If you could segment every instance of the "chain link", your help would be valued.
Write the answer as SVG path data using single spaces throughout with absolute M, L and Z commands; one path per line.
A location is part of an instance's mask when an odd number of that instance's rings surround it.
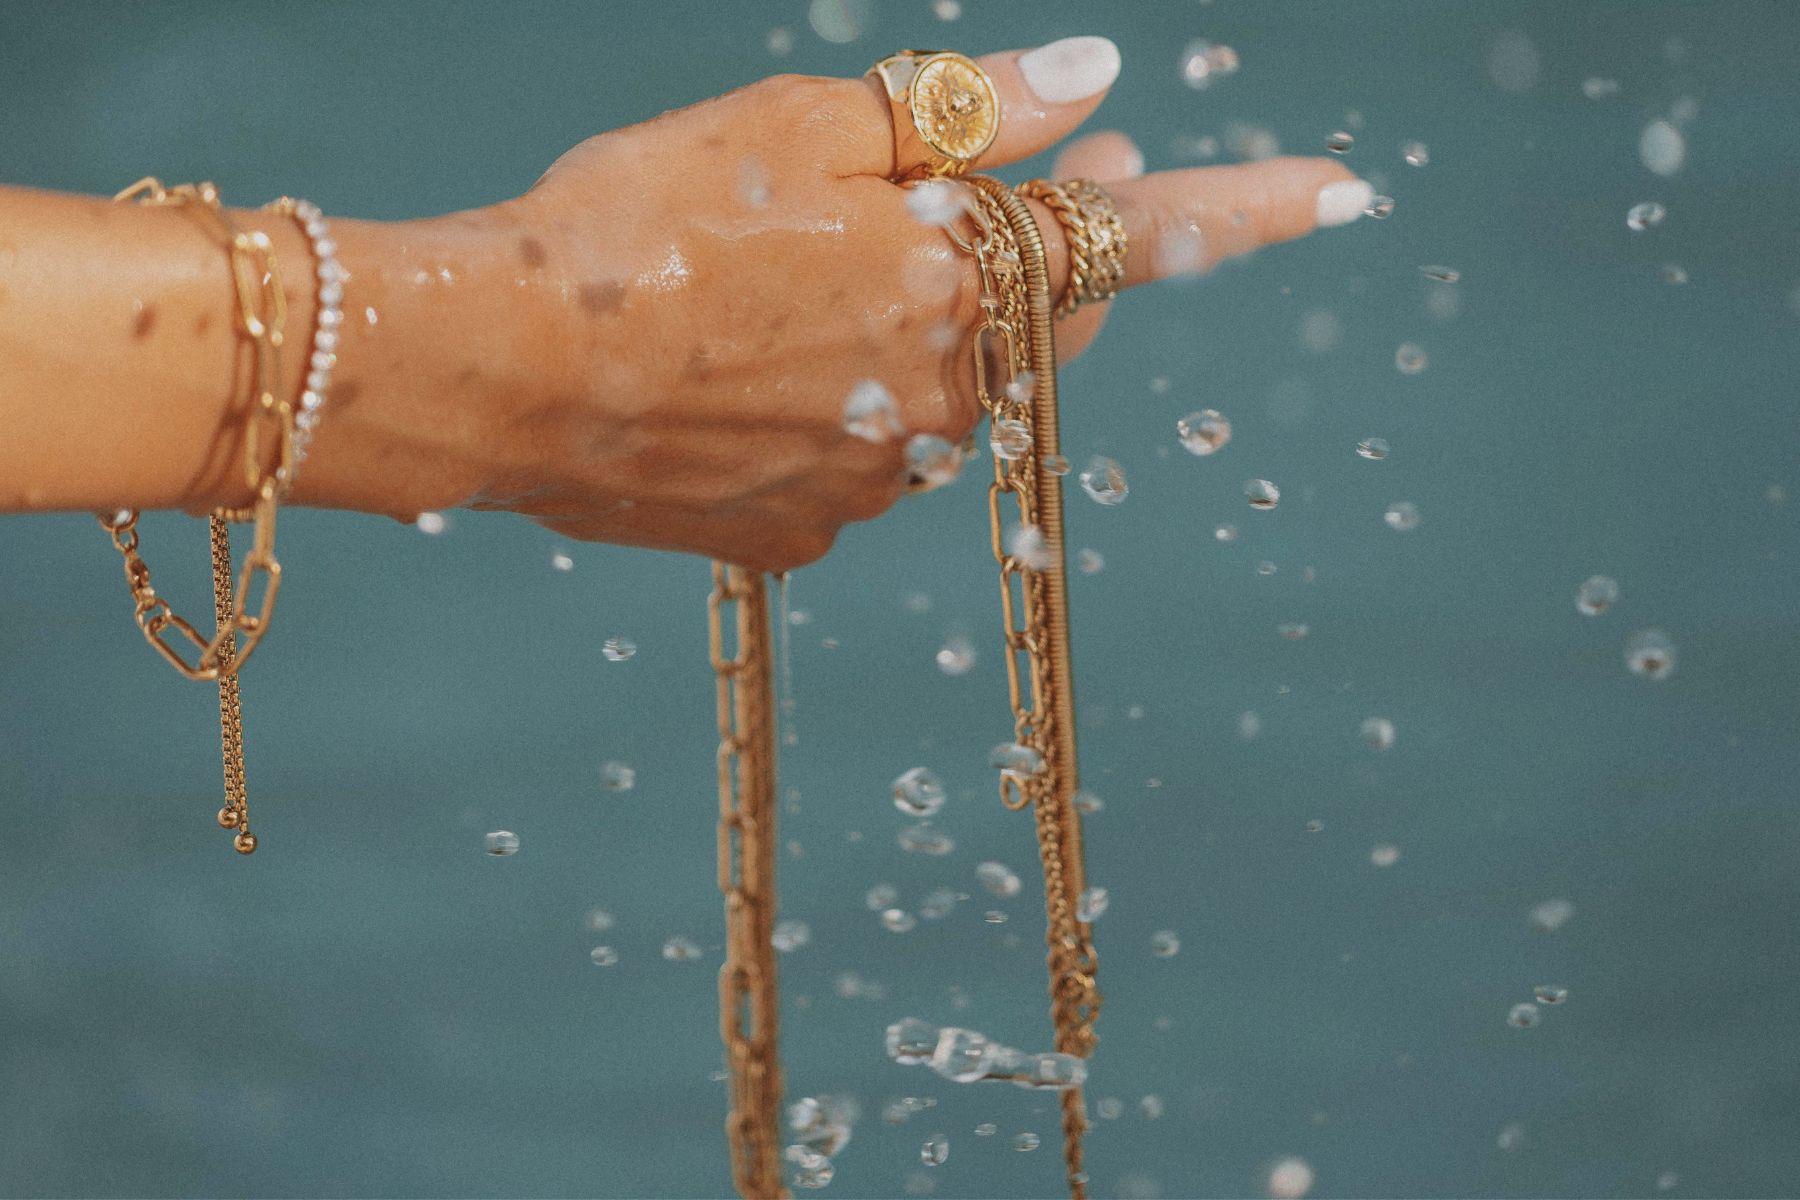
M 718 831 L 719 887 L 726 900 L 726 957 L 720 973 L 721 1035 L 726 1048 L 731 1094 L 727 1131 L 735 1186 L 743 1198 L 789 1197 L 782 1180 L 779 1110 L 783 1086 L 778 1049 L 778 986 L 772 936 L 777 905 L 776 752 L 769 603 L 766 579 L 762 574 L 715 561 L 714 586 L 708 605 L 711 662 L 716 676 L 719 743 L 717 760 L 720 819 Z M 735 650 L 727 658 L 724 608 L 733 605 Z

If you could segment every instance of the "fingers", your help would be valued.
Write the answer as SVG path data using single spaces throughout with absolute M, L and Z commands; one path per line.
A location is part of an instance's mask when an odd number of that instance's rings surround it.
M 1001 117 L 994 142 L 974 165 L 976 170 L 986 170 L 1035 155 L 1068 135 L 1099 105 L 1119 73 L 1121 61 L 1117 46 L 1104 37 L 1071 37 L 1031 50 L 996 53 L 976 59 L 992 80 L 1000 103 Z M 893 106 L 879 79 L 866 77 L 861 90 L 865 99 L 858 103 L 858 153 L 849 165 L 853 172 L 888 178 L 895 173 Z
M 1144 172 L 1144 156 L 1130 137 L 1120 132 L 1107 130 L 1095 132 L 1074 141 L 1058 154 L 1053 166 L 1051 178 L 1059 181 L 1085 177 L 1107 186 L 1119 180 L 1140 178 Z M 1058 324 L 1056 338 L 1058 362 L 1067 362 L 1078 356 L 1099 333 L 1110 309 L 1110 303 L 1096 303 L 1083 306 Z M 1043 215 L 1039 214 L 1041 230 Z

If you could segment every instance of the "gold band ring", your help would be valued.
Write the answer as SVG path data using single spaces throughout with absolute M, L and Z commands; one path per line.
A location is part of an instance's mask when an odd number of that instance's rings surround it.
M 1054 211 L 1068 244 L 1070 273 L 1067 287 L 1056 308 L 1056 315 L 1063 318 L 1083 304 L 1112 300 L 1123 285 L 1128 241 L 1112 197 L 1091 180 L 1077 179 L 1058 186 L 1040 178 L 1020 185 L 1016 190 L 1019 195 L 1038 200 Z
M 963 175 L 992 144 L 999 129 L 1000 108 L 994 84 L 984 70 L 970 58 L 953 51 L 904 50 L 878 62 L 866 73 L 879 79 L 890 101 L 895 139 L 895 169 L 890 177 L 894 182 Z

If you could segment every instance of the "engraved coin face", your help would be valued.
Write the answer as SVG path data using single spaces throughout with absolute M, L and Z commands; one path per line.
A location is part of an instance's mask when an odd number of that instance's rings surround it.
M 985 75 L 972 62 L 956 57 L 941 57 L 928 62 L 917 74 L 911 85 L 911 103 L 914 125 L 922 139 L 938 153 L 964 162 L 974 159 L 990 146 L 998 129 L 999 114 L 997 100 Z

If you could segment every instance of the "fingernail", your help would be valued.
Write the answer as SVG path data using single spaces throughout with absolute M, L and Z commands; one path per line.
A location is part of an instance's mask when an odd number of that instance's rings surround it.
M 1316 224 L 1320 227 L 1336 226 L 1351 222 L 1360 217 L 1372 202 L 1374 194 L 1372 186 L 1364 180 L 1356 179 L 1329 183 L 1319 190 L 1316 203 Z
M 1086 99 L 1100 93 L 1112 84 L 1121 70 L 1120 51 L 1110 39 L 1097 36 L 1081 36 L 1062 39 L 1020 55 L 1017 64 L 1031 90 L 1045 103 L 1070 103 Z

